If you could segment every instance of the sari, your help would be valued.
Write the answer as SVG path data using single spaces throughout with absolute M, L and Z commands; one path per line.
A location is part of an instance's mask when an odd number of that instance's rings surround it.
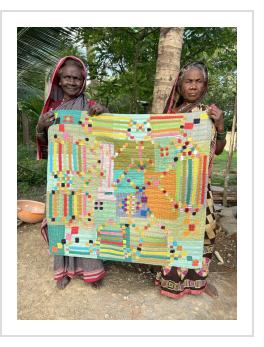
M 207 279 L 209 272 L 209 268 L 214 250 L 217 229 L 216 228 L 216 223 L 215 212 L 212 193 L 210 184 L 216 145 L 216 130 L 214 125 L 212 122 L 212 135 L 210 148 L 208 174 L 208 180 L 206 204 L 206 215 L 204 239 L 203 254 L 202 268 L 197 269 L 193 269 L 171 266 L 164 267 L 156 274 L 155 284 L 160 287 L 160 293 L 168 297 L 175 299 L 179 298 L 187 294 L 198 295 L 203 293 L 207 286 Z M 177 103 L 180 98 L 179 91 L 180 89 L 178 85 L 179 79 L 177 78 L 174 84 L 163 113 L 172 114 L 183 112 L 189 112 L 206 111 L 207 106 L 201 103 L 201 101 L 207 90 L 207 82 L 206 80 L 204 93 L 202 94 L 201 98 L 194 103 L 183 103 L 176 107 Z M 186 68 L 186 66 L 180 72 L 181 75 Z
M 95 105 L 96 101 L 89 100 L 85 97 L 84 92 L 86 84 L 87 72 L 84 63 L 76 57 L 72 56 L 66 56 L 59 61 L 54 70 L 50 80 L 50 85 L 47 99 L 42 110 L 41 115 L 43 115 L 47 112 L 57 110 L 73 109 L 78 110 L 85 110 L 89 112 L 91 107 Z M 98 259 L 94 259 L 56 255 L 54 258 L 54 279 L 58 281 L 66 277 L 82 276 L 83 280 L 86 282 L 97 282 L 105 276 L 105 272 L 103 262 Z M 82 65 L 82 74 L 84 81 L 79 95 L 76 97 L 65 102 L 63 100 L 63 91 L 59 84 L 59 71 L 68 58 L 77 62 Z M 37 159 L 43 159 L 47 158 L 48 150 L 48 143 L 44 144 L 37 140 Z M 48 243 L 48 236 L 47 219 L 44 219 L 41 226 L 41 233 L 44 240 Z

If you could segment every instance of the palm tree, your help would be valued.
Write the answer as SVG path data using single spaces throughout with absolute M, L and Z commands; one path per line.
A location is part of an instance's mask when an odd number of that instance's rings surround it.
M 30 138 L 30 120 L 33 121 L 32 126 L 34 126 L 43 105 L 43 101 L 46 78 L 52 67 L 54 66 L 61 56 L 69 53 L 73 54 L 78 50 L 74 46 L 76 33 L 79 28 L 43 27 L 20 27 L 17 31 L 17 89 L 18 125 L 20 129 L 23 129 L 23 143 L 28 145 Z
M 18 98 L 24 98 L 28 95 L 40 95 L 42 92 L 42 86 L 48 69 L 55 65 L 62 54 L 60 53 L 73 46 L 75 38 L 75 34 L 78 29 L 77 28 L 45 27 L 41 28 L 37 27 L 20 27 L 17 31 L 17 74 Z
M 158 57 L 156 67 L 156 72 L 154 90 L 153 94 L 152 113 L 161 113 L 165 107 L 166 101 L 172 88 L 175 79 L 180 67 L 180 62 L 182 46 L 184 28 L 160 28 L 160 35 L 158 51 Z

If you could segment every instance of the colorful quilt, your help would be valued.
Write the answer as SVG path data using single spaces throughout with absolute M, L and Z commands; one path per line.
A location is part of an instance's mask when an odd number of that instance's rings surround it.
M 206 195 L 208 175 L 208 162 L 210 147 L 212 124 L 207 114 L 200 112 L 180 114 L 156 115 L 105 114 L 91 117 L 85 111 L 67 110 L 60 110 L 55 113 L 56 120 L 54 125 L 49 128 L 49 152 L 47 170 L 47 215 L 50 252 L 55 255 L 62 255 L 161 265 L 171 265 L 189 268 L 198 268 L 202 266 L 203 243 L 206 214 Z

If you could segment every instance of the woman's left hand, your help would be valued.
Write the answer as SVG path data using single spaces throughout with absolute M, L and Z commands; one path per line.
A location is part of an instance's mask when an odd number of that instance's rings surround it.
M 96 104 L 92 106 L 89 111 L 89 115 L 99 115 L 99 114 L 107 112 L 106 108 L 103 106 L 99 104 Z
M 214 121 L 215 126 L 218 131 L 224 131 L 224 115 L 223 111 L 218 108 L 215 104 L 211 104 L 208 108 L 207 110 L 208 114 Z

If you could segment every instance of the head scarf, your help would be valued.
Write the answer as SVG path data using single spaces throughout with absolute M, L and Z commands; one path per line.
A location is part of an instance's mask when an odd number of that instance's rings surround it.
M 192 103 L 186 103 L 188 104 L 182 106 L 180 110 L 180 112 L 188 112 L 190 111 L 201 102 L 205 95 L 207 91 L 208 85 L 208 73 L 207 68 L 202 62 L 196 61 L 187 64 L 181 68 L 172 88 L 170 95 L 166 103 L 166 105 L 163 111 L 163 113 L 171 113 L 173 108 L 177 107 L 182 105 L 184 101 L 181 94 L 181 87 L 182 79 L 185 73 L 191 69 L 195 68 L 200 70 L 203 72 L 205 80 L 205 87 L 203 93 L 200 98 L 196 102 Z
M 59 60 L 54 70 L 50 79 L 50 83 L 49 88 L 48 95 L 41 113 L 41 116 L 51 110 L 65 109 L 84 110 L 89 111 L 90 107 L 97 103 L 95 101 L 89 100 L 85 97 L 84 92 L 86 86 L 87 72 L 86 68 L 82 60 L 74 56 L 66 56 Z M 60 79 L 59 72 L 62 67 L 67 60 L 73 60 L 79 63 L 82 67 L 83 84 L 81 89 L 79 95 L 65 102 L 63 100 L 64 93 L 59 83 Z M 42 145 L 37 137 L 37 159 L 41 159 L 47 157 L 47 145 Z M 55 105 L 57 101 L 59 106 L 54 108 L 54 103 Z
M 59 74 L 60 70 L 67 60 L 73 60 L 79 63 L 82 67 L 83 84 L 78 96 L 65 102 L 63 102 L 55 109 L 75 109 L 86 110 L 88 109 L 87 100 L 83 93 L 85 89 L 86 85 L 87 71 L 83 61 L 78 58 L 74 56 L 66 56 L 59 60 L 54 70 L 50 79 L 50 83 L 49 88 L 48 95 L 41 113 L 41 115 L 51 110 L 52 103 L 63 99 L 64 94 L 62 89 L 58 82 L 60 81 Z
M 181 68 L 173 86 L 165 107 L 163 113 L 171 113 L 174 108 L 179 107 L 178 112 L 191 112 L 194 108 L 200 104 L 206 93 L 208 88 L 208 71 L 206 66 L 202 62 L 196 61 L 187 64 Z M 188 71 L 193 68 L 197 68 L 203 72 L 205 81 L 205 85 L 204 90 L 200 98 L 196 101 L 192 103 L 184 103 L 181 92 L 181 85 L 184 73 Z M 215 154 L 216 140 L 216 133 L 214 130 L 213 135 L 211 142 L 209 159 L 208 176 L 210 177 L 212 173 L 214 154 Z

